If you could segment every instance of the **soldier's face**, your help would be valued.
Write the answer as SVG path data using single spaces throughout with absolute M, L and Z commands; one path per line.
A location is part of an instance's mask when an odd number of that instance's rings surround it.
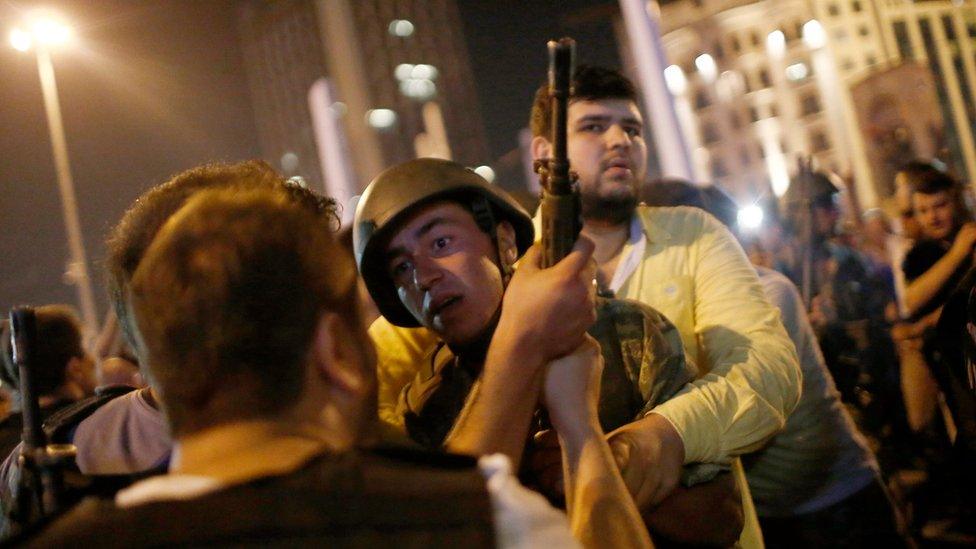
M 491 325 L 500 306 L 503 293 L 503 280 L 495 259 L 497 255 L 494 244 L 486 233 L 480 230 L 470 213 L 456 203 L 440 202 L 420 209 L 404 223 L 387 247 L 387 267 L 402 303 L 422 325 L 434 331 L 449 345 L 464 345 L 474 342 Z M 498 231 L 511 231 L 511 225 L 501 223 Z
M 633 101 L 622 99 L 605 99 L 596 101 L 581 100 L 572 102 L 568 108 L 568 136 L 567 151 L 572 170 L 579 174 L 579 182 L 585 218 L 628 218 L 636 204 L 638 189 L 646 174 L 647 149 L 643 133 L 643 122 L 639 111 Z

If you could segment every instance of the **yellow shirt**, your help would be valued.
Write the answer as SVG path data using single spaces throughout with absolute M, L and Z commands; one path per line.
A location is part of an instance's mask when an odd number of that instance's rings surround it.
M 693 207 L 653 208 L 640 206 L 636 214 L 646 237 L 642 259 L 617 292 L 618 297 L 639 300 L 659 310 L 677 326 L 686 350 L 698 365 L 700 377 L 653 411 L 669 419 L 684 441 L 686 463 L 706 462 L 729 463 L 731 457 L 753 451 L 781 429 L 800 399 L 801 376 L 795 349 L 783 327 L 778 310 L 767 301 L 755 271 L 733 236 L 716 219 Z M 627 257 L 629 250 L 625 248 L 621 257 Z

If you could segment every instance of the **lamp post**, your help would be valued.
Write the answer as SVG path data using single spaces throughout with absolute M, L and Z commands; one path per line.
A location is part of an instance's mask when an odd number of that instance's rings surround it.
M 70 254 L 67 270 L 68 277 L 76 287 L 82 319 L 89 334 L 97 330 L 98 323 L 83 241 L 66 143 L 53 66 L 50 54 L 51 48 L 66 42 L 71 38 L 71 29 L 55 19 L 46 17 L 32 21 L 28 30 L 14 29 L 10 35 L 11 46 L 20 51 L 35 50 L 54 157 Z

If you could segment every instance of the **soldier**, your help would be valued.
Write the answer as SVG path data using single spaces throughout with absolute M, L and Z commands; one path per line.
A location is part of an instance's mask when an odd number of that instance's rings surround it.
M 380 391 L 399 373 L 386 366 L 415 358 L 413 379 L 405 382 L 391 414 L 415 440 L 429 447 L 476 454 L 503 450 L 516 464 L 521 457 L 538 391 L 532 380 L 554 355 L 539 360 L 535 349 L 521 350 L 525 354 L 505 363 L 492 354 L 511 330 L 505 323 L 527 322 L 526 318 L 511 318 L 504 304 L 536 299 L 547 292 L 539 283 L 549 270 L 538 271 L 535 249 L 525 252 L 534 235 L 529 215 L 508 196 L 459 164 L 435 159 L 419 159 L 396 166 L 377 176 L 364 193 L 357 210 L 354 237 L 360 272 L 384 319 L 371 328 L 381 356 Z M 624 310 L 615 301 L 601 301 L 601 321 L 589 331 L 600 340 L 605 364 L 600 397 L 600 420 L 604 430 L 611 430 L 640 418 L 691 379 L 693 368 L 685 362 L 679 334 L 665 318 L 651 309 L 646 315 L 606 315 L 605 309 Z M 651 525 L 665 525 L 662 534 L 685 541 L 734 541 L 741 527 L 733 486 L 725 479 L 702 495 L 720 510 L 699 515 L 723 524 L 725 539 L 697 538 L 701 531 L 649 519 Z M 569 326 L 587 325 L 593 319 L 562 315 L 547 328 L 555 338 Z M 525 286 L 506 285 L 513 263 L 524 252 L 518 271 Z M 437 336 L 418 343 L 418 325 Z M 538 443 L 559 452 L 551 436 L 543 435 Z M 548 476 L 539 488 L 550 488 L 563 480 Z M 560 303 L 573 303 L 573 293 L 559 291 Z M 568 259 L 572 261 L 588 241 L 582 239 Z M 558 454 L 546 463 L 560 469 Z M 392 404 L 381 397 L 381 411 Z M 553 270 L 566 269 L 566 263 L 559 263 Z M 427 344 L 424 356 L 415 351 Z M 386 321 L 401 327 L 392 330 Z

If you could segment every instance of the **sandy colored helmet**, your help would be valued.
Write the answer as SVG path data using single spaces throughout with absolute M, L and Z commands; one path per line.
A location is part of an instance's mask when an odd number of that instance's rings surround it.
M 378 309 L 392 324 L 405 327 L 415 327 L 420 325 L 401 302 L 389 273 L 385 253 L 386 246 L 406 219 L 421 206 L 440 201 L 451 201 L 460 204 L 470 211 L 479 227 L 496 242 L 496 223 L 505 220 L 512 224 L 515 230 L 519 257 L 531 246 L 535 234 L 530 216 L 512 197 L 471 170 L 455 162 L 431 158 L 421 158 L 402 163 L 384 171 L 369 184 L 359 200 L 354 220 L 353 241 L 357 266 Z

